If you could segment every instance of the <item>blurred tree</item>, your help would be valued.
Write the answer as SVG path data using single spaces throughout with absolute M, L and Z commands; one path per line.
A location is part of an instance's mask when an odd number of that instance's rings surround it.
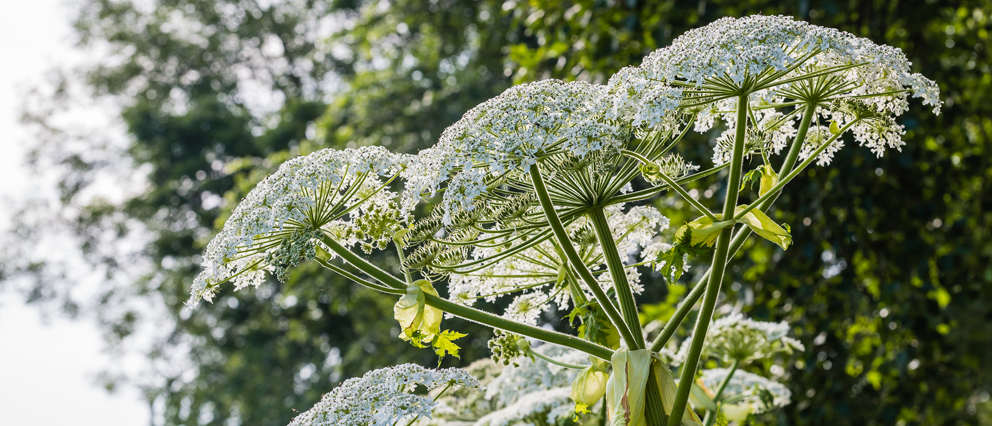
M 175 350 L 189 351 L 190 368 L 158 372 L 166 380 L 144 384 L 167 424 L 219 424 L 231 418 L 246 424 L 284 424 L 298 410 L 307 408 L 336 382 L 374 367 L 402 361 L 433 362 L 431 354 L 401 345 L 383 318 L 392 301 L 357 289 L 338 277 L 303 268 L 285 285 L 268 284 L 255 291 L 223 294 L 219 301 L 192 312 L 183 310 L 188 284 L 197 270 L 198 256 L 211 231 L 252 185 L 290 155 L 326 147 L 377 144 L 408 153 L 429 145 L 463 112 L 514 83 L 550 77 L 604 82 L 610 75 L 691 28 L 721 17 L 758 13 L 791 15 L 902 48 L 922 73 L 940 83 L 947 103 L 940 118 L 912 110 L 904 116 L 907 147 L 880 160 L 855 147 L 841 152 L 830 168 L 808 172 L 778 204 L 776 219 L 792 224 L 796 246 L 784 254 L 761 242 L 744 247 L 727 279 L 725 306 L 739 306 L 758 320 L 789 320 L 808 350 L 786 375 L 795 402 L 775 418 L 760 419 L 771 424 L 975 424 L 992 388 L 992 290 L 992 209 L 990 205 L 992 108 L 983 100 L 992 90 L 986 42 L 991 28 L 989 2 L 807 1 L 635 1 L 515 2 L 511 1 L 275 2 L 160 0 L 152 4 L 91 0 L 82 5 L 76 24 L 83 46 L 110 51 L 109 58 L 72 76 L 94 93 L 117 101 L 130 139 L 120 151 L 96 139 L 71 144 L 45 107 L 28 115 L 48 137 L 37 148 L 38 165 L 61 164 L 59 214 L 78 238 L 88 260 L 110 276 L 134 263 L 108 247 L 137 232 L 151 241 L 132 257 L 150 260 L 141 280 L 107 288 L 98 307 L 113 342 L 126 342 L 145 313 L 123 301 L 129 298 L 161 299 L 167 308 L 170 330 L 148 354 L 165 360 Z M 122 163 L 146 175 L 147 185 L 116 203 L 86 195 L 101 172 Z M 28 259 L 20 269 L 39 278 L 28 291 L 33 300 L 64 296 L 51 277 L 66 275 L 57 266 Z M 485 332 L 476 329 L 467 360 L 485 356 Z M 668 291 L 660 277 L 648 289 L 662 301 Z M 46 99 L 58 103 L 61 89 Z M 37 223 L 21 233 L 47 227 Z

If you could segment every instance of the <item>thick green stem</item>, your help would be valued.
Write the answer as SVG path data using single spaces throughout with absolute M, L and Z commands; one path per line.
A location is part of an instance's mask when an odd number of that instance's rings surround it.
M 708 280 L 710 273 L 709 269 L 699 280 L 697 284 L 672 316 L 662 331 L 649 348 L 653 351 L 657 351 L 666 345 L 696 303 L 703 295 L 705 288 L 703 284 Z M 779 176 L 790 173 L 793 169 L 797 160 L 816 109 L 816 103 L 808 103 L 795 138 L 785 159 L 778 172 Z M 734 237 L 730 245 L 730 259 L 736 254 L 753 231 L 748 227 L 743 227 Z M 759 203 L 759 208 L 765 212 L 778 198 L 779 192 L 775 196 Z
M 458 304 L 430 294 L 425 294 L 427 304 L 457 316 L 494 328 L 499 329 L 544 341 L 578 350 L 605 360 L 610 360 L 614 351 L 610 349 L 599 345 L 573 336 L 519 323 L 473 308 Z
M 599 285 L 597 281 L 574 248 L 561 221 L 555 210 L 540 172 L 538 164 L 530 166 L 530 173 L 535 190 L 547 220 L 554 233 L 560 247 L 566 256 L 574 271 L 586 284 L 607 316 L 620 333 L 622 337 L 629 347 L 636 347 L 636 341 L 612 302 Z
M 694 379 L 706 334 L 719 294 L 728 257 L 729 247 L 733 234 L 733 227 L 727 227 L 722 230 L 717 239 L 713 259 L 711 263 L 709 280 L 706 287 L 703 303 L 695 328 L 689 352 L 681 371 L 680 382 L 668 426 L 679 426 L 688 403 L 688 399 Z M 737 202 L 742 171 L 748 112 L 748 94 L 742 94 L 738 101 L 737 130 L 731 163 L 726 195 L 722 217 L 727 218 L 733 217 Z
M 607 348 L 576 337 L 512 321 L 471 307 L 460 305 L 430 294 L 425 294 L 426 303 L 441 310 L 480 324 L 537 339 L 542 341 L 572 348 L 609 361 L 614 351 Z M 405 289 L 406 283 L 374 265 L 346 248 L 328 236 L 324 236 L 322 240 L 327 247 L 357 269 L 390 287 L 401 289 Z
M 646 400 L 646 417 L 648 426 L 663 426 L 669 417 L 665 414 L 660 391 L 654 368 L 650 368 L 646 392 L 645 396 Z M 668 368 L 666 366 L 661 368 Z
M 622 314 L 624 319 L 632 333 L 637 346 L 630 349 L 641 349 L 646 347 L 639 319 L 636 305 L 627 276 L 626 267 L 619 253 L 603 208 L 599 207 L 592 209 L 588 214 L 595 230 L 609 270 Z

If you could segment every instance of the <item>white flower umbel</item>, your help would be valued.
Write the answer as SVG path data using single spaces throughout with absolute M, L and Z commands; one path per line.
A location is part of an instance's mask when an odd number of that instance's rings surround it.
M 524 172 L 542 155 L 552 152 L 565 152 L 581 157 L 592 151 L 619 146 L 619 128 L 604 119 L 609 108 L 605 87 L 581 82 L 566 83 L 556 80 L 546 80 L 513 87 L 467 112 L 462 119 L 446 129 L 434 147 L 420 151 L 402 176 L 407 183 L 402 202 L 403 213 L 410 212 L 424 195 L 434 195 L 447 182 L 442 203 L 445 224 L 450 223 L 451 216 L 460 210 L 471 210 L 475 199 L 484 191 L 494 178 L 513 171 Z
M 748 92 L 753 114 L 748 133 L 749 152 L 766 147 L 768 153 L 778 153 L 795 133 L 793 125 L 797 115 L 771 126 L 767 114 L 781 116 L 775 110 L 776 105 L 789 105 L 785 100 L 817 103 L 825 116 L 837 111 L 847 113 L 837 101 L 856 101 L 875 110 L 875 120 L 858 123 L 852 130 L 856 140 L 880 157 L 886 149 L 901 147 L 902 128 L 894 120 L 908 109 L 908 96 L 919 97 L 938 114 L 940 109 L 939 89 L 934 82 L 910 71 L 911 64 L 900 49 L 878 44 L 835 29 L 820 27 L 788 17 L 757 15 L 738 19 L 724 18 L 676 38 L 671 45 L 650 54 L 640 66 L 623 69 L 610 80 L 612 114 L 636 126 L 644 124 L 667 129 L 672 119 L 688 113 L 695 116 L 695 130 L 704 132 L 712 127 L 717 116 L 723 118 L 730 130 L 721 137 L 713 157 L 716 164 L 726 163 L 734 133 L 737 96 Z
M 397 366 L 375 370 L 365 374 L 360 378 L 349 379 L 327 394 L 312 408 L 293 419 L 289 426 L 391 426 L 404 419 L 412 420 L 417 417 L 431 417 L 435 402 L 430 395 L 416 395 L 412 393 L 420 386 L 430 389 L 448 387 L 479 387 L 478 381 L 464 370 L 453 368 L 432 370 L 413 364 L 403 364 Z
M 825 143 L 831 139 L 832 134 L 827 126 L 811 126 L 808 130 L 804 143 L 799 155 L 800 159 L 805 160 L 810 157 L 813 153 Z M 841 138 L 837 138 L 825 149 L 817 156 L 816 165 L 823 166 L 829 165 L 832 160 L 834 155 L 845 145 Z
M 800 66 L 817 67 L 823 69 L 845 65 L 862 64 L 841 75 L 846 79 L 855 81 L 858 87 L 869 89 L 909 89 L 915 96 L 923 98 L 925 104 L 933 106 L 935 113 L 939 111 L 940 102 L 936 84 L 920 75 L 910 72 L 910 63 L 900 49 L 875 43 L 835 29 L 821 27 L 787 17 L 755 15 L 743 18 L 723 18 L 703 27 L 692 30 L 676 38 L 670 46 L 656 51 L 649 55 L 641 66 L 648 78 L 663 82 L 679 80 L 691 82 L 701 86 L 711 79 L 726 77 L 738 85 L 745 84 L 746 78 L 762 75 L 768 71 L 785 72 Z
M 471 388 L 447 392 L 439 399 L 431 420 L 420 419 L 414 426 L 523 425 L 548 424 L 559 424 L 559 420 L 573 416 L 574 405 L 569 398 L 572 382 L 580 370 L 561 367 L 538 358 L 521 357 L 512 365 L 493 364 L 490 360 L 478 361 L 466 368 L 478 378 L 487 391 L 481 396 Z M 589 358 L 586 354 L 554 345 L 543 345 L 534 349 L 544 355 L 560 362 L 572 364 L 588 364 Z M 430 394 L 438 394 L 437 390 Z
M 569 397 L 571 386 L 564 386 L 530 393 L 513 404 L 482 417 L 473 425 L 478 426 L 499 426 L 545 424 L 557 424 L 558 419 L 572 414 L 574 407 Z M 533 419 L 537 421 L 527 421 Z
M 236 208 L 220 233 L 211 240 L 207 247 L 202 264 L 203 270 L 193 282 L 189 306 L 195 306 L 201 299 L 211 301 L 220 284 L 233 280 L 236 289 L 258 285 L 264 281 L 266 270 L 280 278 L 289 267 L 313 258 L 321 233 L 327 233 L 344 245 L 381 243 L 390 226 L 401 219 L 396 212 L 395 195 L 383 186 L 400 172 L 406 157 L 391 153 L 380 147 L 364 147 L 356 149 L 339 150 L 327 149 L 289 160 L 256 186 Z
M 743 364 L 755 359 L 766 358 L 780 352 L 803 351 L 804 347 L 800 342 L 786 336 L 790 327 L 785 321 L 778 323 L 756 321 L 744 318 L 740 313 L 735 313 L 714 321 L 707 333 L 703 348 L 703 354 L 717 357 L 726 362 L 738 361 Z M 681 346 L 677 356 L 678 362 L 682 362 L 688 354 L 692 339 L 687 339 Z
M 784 385 L 755 374 L 740 370 L 736 370 L 724 390 L 721 399 L 724 403 L 750 407 L 751 413 L 758 414 L 784 407 L 791 403 L 791 392 Z M 711 390 L 717 389 L 723 381 L 730 370 L 722 368 L 703 370 L 701 379 L 704 385 Z

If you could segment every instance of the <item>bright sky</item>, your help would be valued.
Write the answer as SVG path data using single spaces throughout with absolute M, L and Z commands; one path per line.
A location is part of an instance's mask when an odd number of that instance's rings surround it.
M 23 305 L 22 298 L 0 292 L 0 425 L 52 426 L 65 424 L 114 426 L 149 425 L 149 409 L 135 390 L 125 390 L 111 394 L 96 386 L 95 376 L 109 360 L 102 353 L 102 338 L 95 326 L 86 320 L 73 322 L 54 316 L 44 323 L 35 308 Z M 21 165 L 24 153 L 23 147 L 31 136 L 17 121 L 24 90 L 39 82 L 46 71 L 80 56 L 72 50 L 67 12 L 60 0 L 34 0 L 25 2 L 6 2 L 0 17 L 0 58 L 4 59 L 0 72 L 0 179 L 0 199 L 14 198 L 25 192 L 26 174 Z M 7 202 L 0 202 L 0 221 L 6 222 L 10 214 Z

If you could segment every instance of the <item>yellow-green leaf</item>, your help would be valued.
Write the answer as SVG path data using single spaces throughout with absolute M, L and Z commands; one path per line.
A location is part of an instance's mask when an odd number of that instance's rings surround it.
M 761 174 L 760 182 L 759 187 L 759 196 L 763 196 L 772 188 L 777 184 L 779 180 L 777 173 L 773 170 L 771 166 L 766 164 L 760 168 Z
M 712 246 L 715 242 L 721 230 L 733 224 L 733 221 L 723 221 L 715 222 L 708 217 L 704 216 L 685 224 L 676 232 L 676 240 L 679 240 L 686 231 L 691 227 L 691 245 L 697 245 L 702 244 L 708 246 Z M 722 219 L 722 215 L 715 215 L 718 219 Z
M 418 280 L 406 288 L 406 293 L 394 306 L 394 317 L 399 323 L 401 327 L 400 339 L 418 342 L 431 341 L 435 335 L 440 334 L 440 324 L 442 317 L 442 310 L 425 305 L 425 292 L 437 296 L 437 292 L 428 280 Z
M 435 336 L 432 342 L 435 352 L 438 356 L 443 358 L 444 356 L 449 355 L 460 358 L 458 352 L 460 348 L 459 346 L 453 343 L 453 341 L 465 336 L 466 334 L 450 331 L 452 330 L 446 330 L 440 333 Z
M 775 222 L 759 209 L 756 208 L 751 210 L 740 219 L 740 222 L 744 223 L 750 227 L 755 233 L 785 249 L 792 243 L 792 238 L 789 232 Z M 737 213 L 741 211 L 748 205 L 741 205 L 736 208 Z
M 655 356 L 653 360 L 652 366 L 661 396 L 662 402 L 666 415 L 671 416 L 673 410 L 677 392 L 677 388 L 674 377 L 668 367 Z M 691 405 L 687 405 L 682 417 L 681 426 L 702 426 L 702 421 L 691 408 Z
M 644 349 L 631 351 L 621 347 L 612 356 L 613 373 L 609 378 L 607 385 L 607 408 L 611 426 L 646 426 L 645 411 L 645 405 L 646 386 L 652 358 L 650 351 Z

